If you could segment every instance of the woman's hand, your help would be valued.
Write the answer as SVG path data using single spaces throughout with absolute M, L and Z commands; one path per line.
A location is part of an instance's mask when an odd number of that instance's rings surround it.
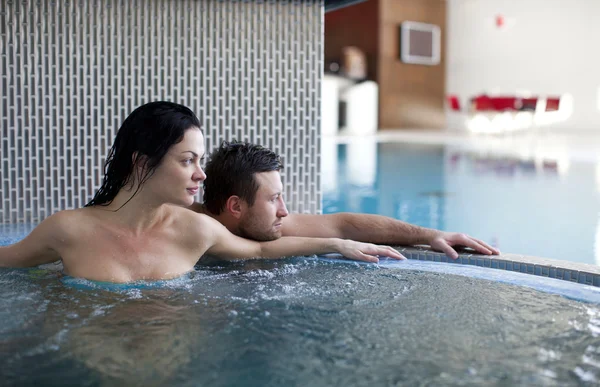
M 340 239 L 336 250 L 345 257 L 354 260 L 376 263 L 380 262 L 378 256 L 383 256 L 401 260 L 407 259 L 396 250 L 388 246 L 376 245 L 374 244 L 358 242 L 351 240 Z

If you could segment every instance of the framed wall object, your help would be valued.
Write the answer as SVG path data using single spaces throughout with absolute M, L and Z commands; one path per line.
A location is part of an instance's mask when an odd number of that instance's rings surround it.
M 438 65 L 440 61 L 441 51 L 441 34 L 439 26 L 432 24 L 410 21 L 404 21 L 399 27 L 399 52 L 401 61 L 406 63 L 428 65 Z

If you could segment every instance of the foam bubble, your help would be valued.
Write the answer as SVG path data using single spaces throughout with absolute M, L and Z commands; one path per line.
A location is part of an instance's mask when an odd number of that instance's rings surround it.
M 540 348 L 538 355 L 538 359 L 543 362 L 553 361 L 558 360 L 560 360 L 561 356 L 561 354 L 559 351 L 555 351 L 550 349 Z
M 586 371 L 579 367 L 576 367 L 573 371 L 576 376 L 582 381 L 585 382 L 589 382 L 593 383 L 597 380 L 595 375 L 594 373 L 590 371 Z

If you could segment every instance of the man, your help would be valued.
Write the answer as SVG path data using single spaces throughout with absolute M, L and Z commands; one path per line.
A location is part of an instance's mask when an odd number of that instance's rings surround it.
M 196 203 L 191 207 L 194 211 L 207 214 L 216 219 L 234 234 L 259 241 L 274 240 L 284 236 L 323 237 L 333 237 L 380 244 L 403 245 L 428 245 L 455 260 L 459 255 L 452 246 L 469 247 L 482 254 L 499 254 L 498 250 L 480 240 L 461 233 L 446 232 L 425 228 L 380 215 L 341 213 L 324 215 L 306 214 L 289 214 L 282 196 L 283 188 L 279 171 L 282 167 L 279 155 L 268 149 L 254 144 L 235 142 L 224 142 L 211 154 L 205 170 L 207 176 L 204 182 L 204 204 Z

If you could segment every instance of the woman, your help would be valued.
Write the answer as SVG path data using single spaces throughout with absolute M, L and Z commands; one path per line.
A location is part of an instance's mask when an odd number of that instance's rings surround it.
M 351 259 L 377 262 L 377 254 L 402 259 L 401 255 L 392 248 L 332 238 L 284 238 L 274 241 L 261 243 L 236 237 L 217 221 L 208 216 L 188 210 L 206 176 L 200 166 L 205 150 L 199 120 L 188 107 L 168 102 L 153 102 L 139 107 L 128 116 L 119 130 L 106 162 L 103 184 L 94 197 L 84 208 L 59 212 L 45 219 L 23 240 L 10 246 L 0 247 L 0 266 L 25 268 L 62 259 L 65 274 L 97 281 L 125 282 L 174 278 L 192 270 L 199 257 L 206 253 L 226 259 L 275 258 L 286 256 L 338 252 Z

